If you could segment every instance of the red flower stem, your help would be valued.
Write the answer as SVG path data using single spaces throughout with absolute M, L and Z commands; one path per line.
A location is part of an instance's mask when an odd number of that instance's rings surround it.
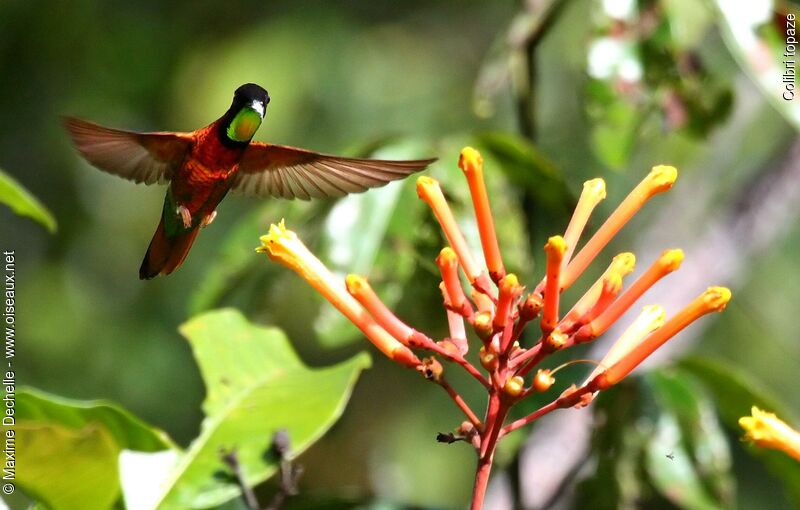
M 509 367 L 513 370 L 517 368 L 533 358 L 540 356 L 540 351 L 542 351 L 543 345 L 543 340 L 541 337 L 538 342 L 533 346 L 522 353 L 514 357 L 509 360 Z
M 539 348 L 535 353 L 526 363 L 516 370 L 516 375 L 524 377 L 526 375 L 534 368 L 539 365 L 542 361 L 549 353 L 545 348 Z M 540 343 L 539 346 L 544 345 Z M 529 353 L 532 349 L 528 351 Z
M 529 424 L 557 409 L 566 407 L 570 407 L 576 404 L 579 400 L 581 396 L 587 393 L 592 393 L 597 390 L 592 383 L 590 383 L 582 387 L 567 395 L 563 396 L 544 406 L 527 416 L 517 420 L 502 428 L 500 435 L 501 438 L 517 429 Z
M 439 385 L 447 392 L 456 404 L 463 412 L 472 424 L 479 430 L 483 430 L 483 425 L 481 421 L 464 400 L 458 393 L 446 380 L 443 379 L 439 381 Z
M 509 405 L 503 402 L 499 393 L 495 392 L 490 395 L 490 399 L 487 411 L 486 426 L 481 438 L 481 445 L 470 508 L 472 510 L 478 510 L 482 508 L 489 479 L 495 451 L 505 418 L 509 410 Z
M 485 457 L 481 457 L 478 461 L 470 508 L 470 510 L 481 510 L 483 506 L 484 501 L 492 466 L 494 452 L 492 451 L 492 455 Z

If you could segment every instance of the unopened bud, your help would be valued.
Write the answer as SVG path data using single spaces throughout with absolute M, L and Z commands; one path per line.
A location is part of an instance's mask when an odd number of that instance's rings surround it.
M 498 368 L 499 362 L 498 358 L 496 354 L 492 352 L 487 352 L 486 347 L 481 347 L 479 354 L 479 358 L 480 362 L 484 369 L 490 372 L 494 372 Z
M 520 305 L 519 309 L 521 318 L 529 321 L 538 317 L 543 305 L 543 300 L 542 296 L 532 291 Z
M 506 395 L 513 397 L 519 397 L 522 393 L 524 389 L 524 381 L 523 377 L 519 376 L 513 376 L 506 380 L 503 390 Z
M 539 369 L 534 377 L 533 382 L 533 387 L 536 392 L 544 392 L 548 390 L 554 383 L 555 379 L 552 375 L 550 370 L 546 369 Z
M 493 334 L 492 315 L 490 312 L 477 312 L 473 319 L 473 326 L 476 333 L 481 339 L 486 340 Z
M 553 352 L 562 349 L 565 345 L 569 336 L 557 330 L 553 330 L 548 336 L 545 340 L 545 346 L 549 352 Z

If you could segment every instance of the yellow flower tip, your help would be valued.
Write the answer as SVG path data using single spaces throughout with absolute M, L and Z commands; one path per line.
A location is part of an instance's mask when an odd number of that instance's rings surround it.
M 678 269 L 684 260 L 684 252 L 680 249 L 671 249 L 663 252 L 659 258 L 658 263 L 665 272 L 672 272 Z
M 272 254 L 276 249 L 276 245 L 281 246 L 286 241 L 292 241 L 297 240 L 297 236 L 293 231 L 286 229 L 283 218 L 278 224 L 271 224 L 267 234 L 260 237 L 262 245 L 256 249 L 258 252 Z
M 606 186 L 605 181 L 601 178 L 596 178 L 584 182 L 584 192 L 588 193 L 598 202 L 606 198 Z
M 440 188 L 438 181 L 428 176 L 421 176 L 417 178 L 416 185 L 417 192 L 420 197 L 424 198 L 433 191 Z
M 649 186 L 650 192 L 654 194 L 669 190 L 673 185 L 677 178 L 677 170 L 674 166 L 661 165 L 653 167 L 647 178 Z
M 739 419 L 739 424 L 745 431 L 745 438 L 760 447 L 776 449 L 783 451 L 800 461 L 800 433 L 792 428 L 774 414 L 766 412 L 754 406 L 751 409 L 751 416 L 746 416 Z
M 563 237 L 559 235 L 550 237 L 545 245 L 544 249 L 548 255 L 552 254 L 552 255 L 560 257 L 566 252 L 567 248 L 566 242 Z
M 533 387 L 535 391 L 541 393 L 546 391 L 555 383 L 555 379 L 552 375 L 550 370 L 546 369 L 539 369 L 533 379 Z
M 345 277 L 345 282 L 348 293 L 356 297 L 363 294 L 367 290 L 370 288 L 369 284 L 363 276 L 354 274 L 350 274 Z
M 519 283 L 517 276 L 513 273 L 509 273 L 501 280 L 500 285 L 500 292 L 511 294 L 521 292 L 522 288 Z
M 624 252 L 615 256 L 612 260 L 612 272 L 619 274 L 621 276 L 625 276 L 633 272 L 636 264 L 636 256 L 631 252 Z
M 731 292 L 728 288 L 722 287 L 709 287 L 702 295 L 702 300 L 704 305 L 708 311 L 719 312 L 725 309 L 732 296 Z
M 648 305 L 643 308 L 641 313 L 643 329 L 649 333 L 663 326 L 666 319 L 666 310 L 660 305 Z
M 444 247 L 440 252 L 436 259 L 436 263 L 441 267 L 446 267 L 451 268 L 456 266 L 458 261 L 457 255 L 453 249 L 449 247 Z
M 514 398 L 519 397 L 522 393 L 524 389 L 524 381 L 523 377 L 519 376 L 514 376 L 507 379 L 504 385 L 503 390 L 505 394 L 509 396 Z
M 483 159 L 478 150 L 471 147 L 465 147 L 460 153 L 458 165 L 466 174 L 483 171 Z

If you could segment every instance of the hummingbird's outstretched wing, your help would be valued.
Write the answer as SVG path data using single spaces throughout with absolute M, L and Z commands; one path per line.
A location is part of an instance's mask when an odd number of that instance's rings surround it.
M 109 128 L 76 118 L 66 117 L 64 121 L 65 126 L 78 150 L 86 160 L 94 166 L 109 173 L 131 180 L 137 183 L 152 184 L 156 183 L 163 184 L 170 180 L 175 169 L 179 167 L 193 140 L 191 133 L 158 132 L 148 133 L 140 133 Z
M 304 200 L 326 197 L 339 197 L 351 193 L 356 193 L 400 179 L 425 168 L 436 159 L 397 161 L 346 158 L 321 154 L 293 147 L 251 142 L 242 158 L 231 189 L 242 194 L 260 197 L 272 196 L 290 199 L 297 198 Z

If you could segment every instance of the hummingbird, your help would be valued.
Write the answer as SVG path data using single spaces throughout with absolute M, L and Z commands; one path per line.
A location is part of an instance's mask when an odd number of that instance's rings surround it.
M 149 279 L 174 272 L 185 259 L 200 229 L 211 224 L 217 215 L 217 207 L 230 190 L 249 196 L 309 200 L 313 198 L 338 197 L 380 186 L 426 168 L 436 158 L 400 161 L 349 158 L 323 154 L 299 148 L 251 141 L 264 118 L 270 99 L 266 89 L 250 82 L 236 89 L 230 108 L 218 119 L 207 126 L 191 132 L 136 132 L 110 128 L 69 116 L 63 120 L 77 151 L 91 164 L 101 170 L 138 183 L 151 184 L 168 184 L 161 218 L 139 269 L 139 279 Z

